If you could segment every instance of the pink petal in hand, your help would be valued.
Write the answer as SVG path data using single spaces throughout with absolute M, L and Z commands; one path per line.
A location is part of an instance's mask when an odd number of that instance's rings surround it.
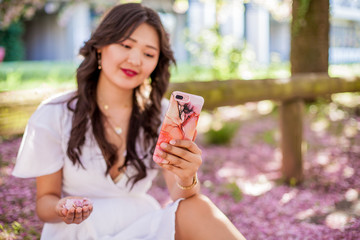
M 82 208 L 82 207 L 91 205 L 91 201 L 89 199 L 85 198 L 81 199 L 67 199 L 64 205 L 62 206 L 65 208 L 68 210 L 70 210 L 73 206 L 75 209 L 79 207 Z

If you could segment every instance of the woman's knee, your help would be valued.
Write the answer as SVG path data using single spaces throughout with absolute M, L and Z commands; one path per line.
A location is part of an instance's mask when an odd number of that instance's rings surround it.
M 193 216 L 197 214 L 205 215 L 212 214 L 215 208 L 216 208 L 214 204 L 212 202 L 207 196 L 201 194 L 197 194 L 180 202 L 179 209 L 179 214 L 184 215 L 189 215 Z
M 197 194 L 189 198 L 182 200 L 179 204 L 176 214 L 176 239 L 194 239 L 194 236 L 199 232 L 198 230 L 200 229 L 197 223 L 202 222 L 206 219 L 210 219 L 212 214 L 211 211 L 211 200 L 207 197 L 201 194 Z
M 206 196 L 202 194 L 200 194 L 198 193 L 191 197 L 184 200 L 185 201 L 192 202 L 190 203 L 197 204 L 206 204 L 204 205 L 212 204 L 212 201 Z
M 181 201 L 176 216 L 176 239 L 187 239 L 185 240 L 194 239 L 243 239 L 235 227 L 228 219 L 215 205 L 209 198 L 201 194 L 197 194 L 190 198 Z

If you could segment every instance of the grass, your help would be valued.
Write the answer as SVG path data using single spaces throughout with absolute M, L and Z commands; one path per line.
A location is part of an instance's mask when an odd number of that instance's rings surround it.
M 76 86 L 75 76 L 78 63 L 72 62 L 32 61 L 26 61 L 22 62 L 6 62 L 0 63 L 0 92 L 7 91 L 41 88 L 72 88 Z M 290 76 L 290 67 L 288 63 L 278 63 L 267 66 L 255 66 L 244 63 L 239 69 L 238 73 L 231 76 L 223 76 L 223 79 L 216 80 L 223 80 L 231 78 L 246 79 L 279 78 Z M 212 69 L 201 66 L 196 66 L 186 63 L 180 63 L 175 67 L 171 68 L 171 82 L 200 81 L 210 81 L 214 80 Z M 329 66 L 329 74 L 332 76 L 337 76 L 360 75 L 360 64 L 350 64 L 346 65 L 333 65 Z
M 5 91 L 20 90 L 47 87 L 59 88 L 60 87 L 75 87 L 75 74 L 77 65 L 75 63 L 65 62 L 52 62 L 28 61 L 26 62 L 5 62 L 1 63 L 0 68 L 0 91 Z

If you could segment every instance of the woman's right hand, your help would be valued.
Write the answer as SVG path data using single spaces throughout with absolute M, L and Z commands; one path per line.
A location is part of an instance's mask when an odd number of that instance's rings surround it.
M 59 200 L 55 208 L 56 213 L 58 214 L 66 224 L 73 224 L 71 223 L 79 224 L 89 217 L 93 209 L 91 202 L 90 202 L 84 206 L 80 207 L 75 207 L 73 206 L 69 208 L 66 208 L 65 206 L 68 199 L 82 200 L 84 198 L 80 197 L 66 197 Z

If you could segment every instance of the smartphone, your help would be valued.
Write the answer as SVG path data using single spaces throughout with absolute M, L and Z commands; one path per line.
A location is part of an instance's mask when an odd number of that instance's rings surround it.
M 196 128 L 200 113 L 204 103 L 204 99 L 200 96 L 182 92 L 178 91 L 175 91 L 171 93 L 169 105 L 162 124 L 158 140 L 156 145 L 156 149 L 160 148 L 160 144 L 164 142 L 169 143 L 170 140 L 175 139 L 183 139 L 194 140 L 196 131 Z M 153 158 L 156 163 L 160 161 L 158 156 L 156 156 L 156 150 Z

